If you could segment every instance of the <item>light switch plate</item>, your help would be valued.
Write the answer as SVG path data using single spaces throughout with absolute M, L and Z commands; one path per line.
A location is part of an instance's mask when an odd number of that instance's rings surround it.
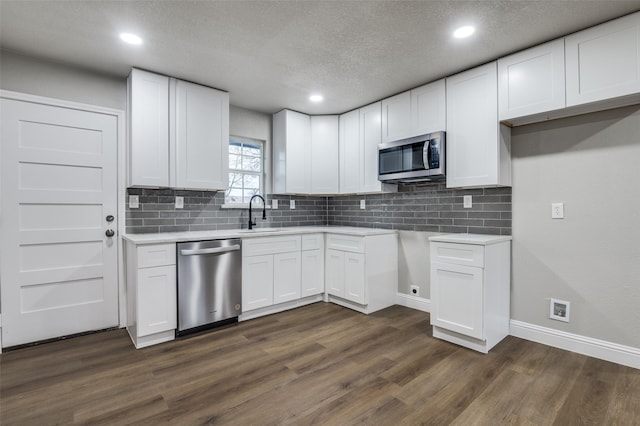
M 139 208 L 139 196 L 137 195 L 130 195 L 129 198 L 129 208 L 131 209 L 135 209 Z
M 278 201 L 279 200 L 275 199 L 271 201 L 271 209 L 278 209 Z
M 470 195 L 467 195 L 463 196 L 463 208 L 472 208 L 472 196 Z
M 180 196 L 176 196 L 175 199 L 175 207 L 176 209 L 180 209 L 184 208 L 184 197 Z
M 294 209 L 296 208 L 295 205 L 295 200 L 291 200 L 290 203 L 290 209 Z
M 361 201 L 360 199 L 360 209 L 366 209 L 366 202 L 363 198 Z

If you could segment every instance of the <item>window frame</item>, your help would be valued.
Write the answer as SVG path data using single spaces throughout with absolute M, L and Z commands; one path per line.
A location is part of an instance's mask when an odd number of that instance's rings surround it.
M 229 147 L 227 150 L 227 160 L 229 164 L 228 171 L 229 177 L 232 173 L 244 175 L 251 175 L 258 176 L 259 184 L 258 193 L 262 195 L 265 190 L 266 171 L 265 170 L 265 159 L 266 141 L 264 140 L 241 136 L 229 135 Z M 231 153 L 230 148 L 233 145 L 238 145 L 238 142 L 242 146 L 243 144 L 260 145 L 260 171 L 256 172 L 244 169 L 236 169 L 231 167 L 231 155 L 238 155 Z M 234 202 L 228 199 L 230 189 L 232 183 L 230 179 L 227 188 L 225 191 L 225 198 L 222 208 L 248 208 L 248 202 Z M 244 187 L 242 187 L 243 195 L 244 199 Z M 244 154 L 240 154 L 242 158 Z

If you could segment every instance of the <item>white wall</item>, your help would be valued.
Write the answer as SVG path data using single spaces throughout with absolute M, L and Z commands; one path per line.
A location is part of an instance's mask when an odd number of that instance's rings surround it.
M 0 88 L 2 89 L 105 107 L 126 110 L 126 78 L 120 78 L 109 75 L 100 74 L 64 64 L 47 61 L 25 56 L 4 50 L 0 50 Z
M 520 127 L 512 129 L 513 215 L 513 258 L 511 319 L 633 347 L 640 348 L 640 207 L 640 105 Z M 570 324 L 548 319 L 549 298 L 557 298 L 571 302 Z M 551 202 L 564 202 L 566 219 L 551 220 Z

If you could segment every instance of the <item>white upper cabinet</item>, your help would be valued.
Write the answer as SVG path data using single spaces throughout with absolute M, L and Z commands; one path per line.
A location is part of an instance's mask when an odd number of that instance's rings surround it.
M 433 132 L 446 130 L 446 102 L 445 79 L 437 81 L 399 94 L 381 101 L 382 111 L 382 133 L 381 142 L 385 143 Z
M 137 185 L 141 186 L 162 187 L 169 186 L 169 77 L 159 75 L 136 69 L 132 69 L 128 82 L 128 90 L 129 138 L 130 142 L 129 153 L 129 179 L 128 186 Z
M 382 115 L 382 142 L 389 142 L 410 137 L 411 135 L 411 99 L 410 92 L 407 91 L 381 101 Z
M 559 39 L 554 41 L 502 58 L 498 62 L 499 120 L 505 120 L 565 108 L 565 68 L 564 39 Z
M 424 134 L 446 130 L 446 98 L 445 79 L 442 79 L 411 90 L 411 136 L 416 136 Z
M 227 189 L 229 105 L 228 93 L 133 68 L 128 80 L 129 125 L 130 131 L 129 186 L 167 187 L 206 190 L 222 190 Z
M 498 121 L 497 76 L 497 63 L 493 62 L 447 78 L 446 84 L 447 122 L 447 187 L 506 186 L 511 186 L 510 167 L 510 129 L 500 125 Z
M 572 106 L 634 94 L 640 92 L 640 11 L 631 15 L 576 33 L 565 38 L 566 60 L 567 106 Z
M 362 160 L 360 142 L 360 110 L 354 110 L 340 116 L 339 125 L 339 193 L 357 193 L 360 189 L 360 172 Z
M 337 194 L 339 191 L 339 117 L 336 115 L 328 116 L 311 116 L 311 194 Z
M 228 185 L 229 94 L 203 86 L 178 80 L 176 84 L 176 187 L 181 188 L 212 190 L 226 190 Z
M 274 193 L 285 194 L 338 194 L 339 172 L 339 119 L 338 115 L 328 116 L 312 116 L 288 110 L 282 110 L 273 116 L 273 187 Z
M 339 140 L 340 152 L 340 193 L 346 194 L 353 193 L 363 193 L 392 192 L 397 190 L 397 185 L 382 184 L 378 179 L 378 146 L 381 142 L 381 102 L 375 103 L 347 113 L 340 116 L 340 136 Z
M 273 187 L 274 193 L 283 194 L 309 194 L 311 190 L 311 121 L 308 115 L 288 110 L 283 110 L 273 115 Z

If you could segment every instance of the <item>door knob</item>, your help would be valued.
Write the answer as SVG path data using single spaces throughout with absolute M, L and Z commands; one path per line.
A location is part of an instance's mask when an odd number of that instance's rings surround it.
M 105 233 L 106 236 L 109 237 L 113 237 L 115 234 L 114 230 L 110 229 L 107 229 Z
M 112 215 L 108 215 L 107 217 L 106 215 L 106 220 L 107 222 L 111 222 L 114 221 L 114 216 Z

